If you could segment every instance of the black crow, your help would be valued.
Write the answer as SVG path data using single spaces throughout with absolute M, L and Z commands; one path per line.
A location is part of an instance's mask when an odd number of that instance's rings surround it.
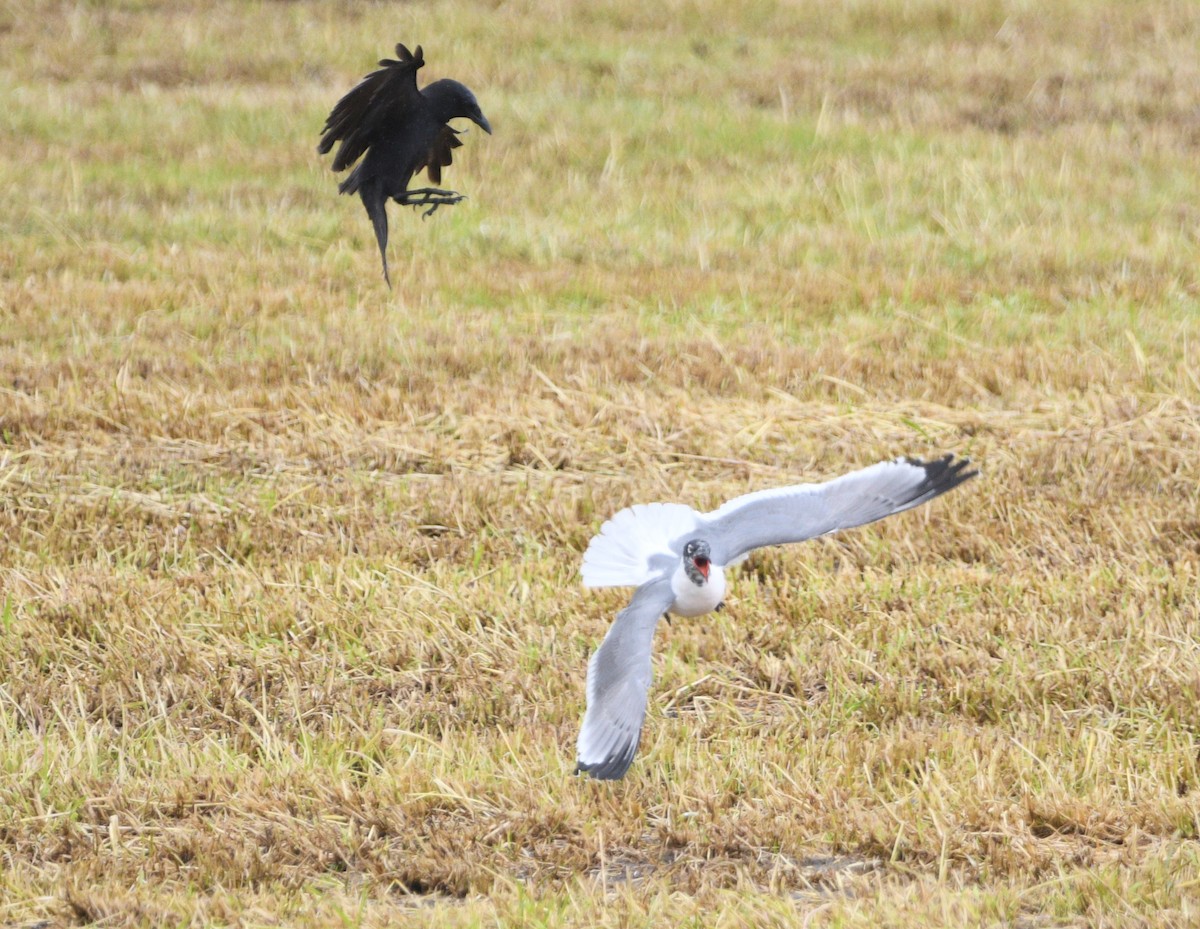
M 326 154 L 340 140 L 331 170 L 343 171 L 365 154 L 361 161 L 339 186 L 339 193 L 359 193 L 373 225 L 381 253 L 385 279 L 390 287 L 386 252 L 388 223 L 385 206 L 389 197 L 404 205 L 429 208 L 423 215 L 431 215 L 439 206 L 456 204 L 464 198 L 455 192 L 435 188 L 407 189 L 412 177 L 424 168 L 433 184 L 441 184 L 441 168 L 452 164 L 452 149 L 463 145 L 447 121 L 460 117 L 468 119 L 490 134 L 491 128 L 472 92 L 460 82 L 442 79 L 417 89 L 416 73 L 424 64 L 421 45 L 413 53 L 401 43 L 396 46 L 397 60 L 381 59 L 379 69 L 369 74 L 336 104 L 326 121 L 317 152 Z

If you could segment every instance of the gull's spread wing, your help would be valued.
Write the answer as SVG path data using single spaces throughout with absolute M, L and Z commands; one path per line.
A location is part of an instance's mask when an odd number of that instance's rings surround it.
M 590 660 L 587 677 L 587 707 L 577 744 L 577 772 L 586 772 L 596 779 L 618 779 L 625 774 L 638 748 L 652 674 L 651 663 L 652 640 L 658 620 L 674 601 L 669 577 L 661 577 L 638 588 L 628 606 L 618 614 L 600 646 Z
M 821 484 L 805 484 L 742 495 L 701 517 L 701 529 L 696 535 L 709 541 L 714 562 L 725 566 L 757 548 L 807 540 L 833 531 L 859 526 L 920 505 L 954 488 L 979 473 L 968 469 L 968 460 L 948 455 L 930 462 L 905 458 L 879 463 Z

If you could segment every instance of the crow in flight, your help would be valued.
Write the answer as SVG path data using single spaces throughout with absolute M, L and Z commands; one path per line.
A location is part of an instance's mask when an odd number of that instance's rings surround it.
M 384 277 L 390 287 L 387 259 L 388 222 L 385 206 L 389 197 L 404 205 L 427 208 L 425 218 L 442 205 L 453 205 L 465 198 L 456 192 L 434 188 L 407 189 L 412 177 L 424 168 L 433 184 L 440 184 L 442 168 L 452 163 L 452 150 L 463 145 L 447 121 L 460 117 L 468 119 L 490 134 L 491 128 L 472 92 L 460 82 L 442 79 L 417 89 L 416 73 L 424 64 L 422 48 L 418 45 L 414 53 L 400 43 L 396 47 L 397 60 L 381 59 L 379 69 L 369 74 L 336 104 L 326 121 L 317 152 L 326 154 L 340 140 L 331 170 L 343 171 L 365 154 L 361 161 L 339 186 L 339 193 L 359 193 L 373 225 L 381 253 Z

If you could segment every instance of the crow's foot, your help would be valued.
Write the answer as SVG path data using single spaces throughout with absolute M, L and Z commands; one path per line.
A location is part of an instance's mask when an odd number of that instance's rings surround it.
M 399 204 L 417 207 L 429 207 L 423 212 L 422 217 L 426 218 L 434 213 L 438 207 L 445 205 L 454 205 L 464 200 L 465 196 L 454 191 L 450 191 L 433 188 L 424 188 L 406 191 L 401 197 L 394 198 Z

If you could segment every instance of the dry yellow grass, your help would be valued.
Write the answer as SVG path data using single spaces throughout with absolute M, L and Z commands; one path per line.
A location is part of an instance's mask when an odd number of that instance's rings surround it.
M 0 925 L 1187 926 L 1200 919 L 1200 640 L 1195 633 L 1200 562 L 1200 11 L 1193 2 L 1059 3 L 917 0 L 652 4 L 227 2 L 0 4 L 0 235 Z M 606 515 L 631 502 L 675 498 L 703 508 L 750 489 L 827 476 L 889 456 L 969 453 L 985 475 L 925 509 L 814 544 L 757 554 L 735 578 L 727 612 L 661 629 L 643 750 L 625 782 L 605 786 L 570 778 L 587 658 L 626 594 L 579 588 L 579 555 Z M 328 106 L 397 40 L 426 46 L 428 79 L 452 74 L 475 89 L 497 132 L 460 149 L 449 180 L 471 199 L 426 221 L 393 207 L 393 293 L 384 288 L 367 220 L 313 151 Z

